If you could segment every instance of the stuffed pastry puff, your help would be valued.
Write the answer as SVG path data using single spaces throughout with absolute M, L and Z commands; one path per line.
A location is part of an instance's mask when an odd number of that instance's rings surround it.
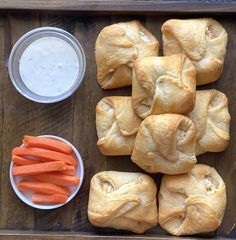
M 188 173 L 172 176 L 165 175 L 162 179 L 158 197 L 159 203 L 159 222 L 162 228 L 166 230 L 169 233 L 177 236 L 194 234 L 214 231 L 220 226 L 224 213 L 226 205 L 226 190 L 224 182 L 220 176 L 214 168 L 203 164 L 196 164 L 194 168 Z
M 157 173 L 159 172 L 169 174 L 178 174 L 190 171 L 194 166 L 196 162 L 195 151 L 196 134 L 193 122 L 188 118 L 182 115 L 174 114 L 163 114 L 159 115 L 153 115 L 146 118 L 141 124 L 137 134 L 131 159 L 135 163 L 145 171 L 151 173 Z
M 195 109 L 187 116 L 194 122 L 196 129 L 196 155 L 202 154 L 206 152 L 220 152 L 225 150 L 229 143 L 230 137 L 229 133 L 230 121 L 230 117 L 228 109 L 228 100 L 225 94 L 221 92 L 214 89 L 209 90 L 203 90 L 197 91 Z
M 105 89 L 117 88 L 132 85 L 132 70 L 133 62 L 139 57 L 154 56 L 158 56 L 159 47 L 159 43 L 155 37 L 137 21 L 129 21 L 131 22 L 126 22 L 114 24 L 106 27 L 99 33 L 96 43 L 95 55 L 96 59 L 97 67 L 97 80 L 101 87 Z
M 175 113 L 184 114 L 192 111 L 195 102 L 196 82 L 196 70 L 192 63 L 185 55 L 177 54 L 177 55 L 161 57 L 153 57 L 141 58 L 135 61 L 134 66 L 132 93 L 132 105 L 137 114 L 141 117 L 144 118 L 149 115 L 167 113 Z
M 117 96 L 110 97 L 106 97 L 100 100 L 96 107 L 96 124 L 97 132 L 99 140 L 98 139 L 97 145 L 101 153 L 105 155 L 111 155 L 115 156 L 118 155 L 131 155 L 133 148 L 135 138 L 138 130 L 141 123 L 141 120 L 134 112 L 131 105 L 131 97 Z
M 166 21 L 163 25 L 161 30 L 163 34 L 163 45 L 164 55 L 172 55 L 178 53 L 184 53 L 191 59 L 195 66 L 197 71 L 197 85 L 201 85 L 216 81 L 220 76 L 223 69 L 225 54 L 226 56 L 226 48 L 228 39 L 227 32 L 220 23 L 212 19 L 208 18 L 203 18 L 201 19 L 197 19 L 183 20 L 173 19 Z
M 125 230 L 129 230 L 140 234 L 157 225 L 158 221 L 156 198 L 157 189 L 155 184 L 151 177 L 145 174 L 139 173 L 120 172 L 114 171 L 106 171 L 96 174 L 91 180 L 89 197 L 88 210 L 88 216 L 91 223 L 92 224 L 99 227 L 108 227 Z

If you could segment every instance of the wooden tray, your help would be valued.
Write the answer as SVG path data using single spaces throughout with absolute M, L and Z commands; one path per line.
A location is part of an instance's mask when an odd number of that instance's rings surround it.
M 165 239 L 170 238 L 159 226 L 140 236 L 128 233 L 107 229 L 96 228 L 89 224 L 87 217 L 87 207 L 89 186 L 91 177 L 96 173 L 103 170 L 140 171 L 127 157 L 106 157 L 101 155 L 96 146 L 97 136 L 95 126 L 95 105 L 102 97 L 110 95 L 131 95 L 131 87 L 116 90 L 104 91 L 96 84 L 96 68 L 94 56 L 94 49 L 96 37 L 103 27 L 112 23 L 133 19 L 138 19 L 161 41 L 160 27 L 164 21 L 172 17 L 184 17 L 187 12 L 189 17 L 200 16 L 213 16 L 223 24 L 229 35 L 228 50 L 223 73 L 220 80 L 203 88 L 215 88 L 221 90 L 228 96 L 231 116 L 231 138 L 230 145 L 226 151 L 218 154 L 208 153 L 198 158 L 199 162 L 208 164 L 215 167 L 223 178 L 227 187 L 228 202 L 223 223 L 217 231 L 203 236 L 215 238 L 220 236 L 227 237 L 236 237 L 235 225 L 236 221 L 236 193 L 235 189 L 236 181 L 236 146 L 236 73 L 235 69 L 236 55 L 236 23 L 235 19 L 236 3 L 232 1 L 215 1 L 215 3 L 198 3 L 198 1 L 87 1 L 66 0 L 48 1 L 20 0 L 16 1 L 0 0 L 0 7 L 1 14 L 0 19 L 0 133 L 1 138 L 0 151 L 1 155 L 0 160 L 1 167 L 0 178 L 0 239 L 113 239 Z M 52 26 L 62 28 L 74 34 L 82 44 L 85 50 L 87 59 L 87 70 L 83 84 L 73 96 L 63 102 L 47 105 L 37 104 L 26 99 L 17 92 L 9 80 L 7 70 L 7 60 L 12 46 L 21 35 L 30 30 L 40 26 Z M 70 141 L 80 150 L 85 166 L 85 179 L 81 190 L 74 200 L 60 209 L 48 211 L 35 210 L 26 205 L 17 198 L 10 185 L 8 174 L 12 148 L 21 144 L 22 138 L 24 134 L 40 135 L 45 134 L 51 134 L 60 136 Z M 159 186 L 160 175 L 154 176 Z

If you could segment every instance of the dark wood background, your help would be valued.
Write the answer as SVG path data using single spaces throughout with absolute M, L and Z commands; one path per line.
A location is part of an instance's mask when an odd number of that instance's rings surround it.
M 197 12 L 195 13 L 204 12 L 236 12 L 236 0 L 91 0 L 47 0 L 13 0 L 15 1 L 7 0 L 0 0 L 0 9 L 25 10 L 37 10 L 37 11 L 41 10 L 60 11 L 58 10 L 67 11 L 88 11 L 91 13 L 103 12 L 101 13 L 107 12 L 107 13 L 120 11 L 121 12 L 136 12 L 143 13 L 143 11 L 151 13 L 176 11 L 174 12 Z
M 94 55 L 94 49 L 96 37 L 103 27 L 116 22 L 137 19 L 143 23 L 157 38 L 161 43 L 161 35 L 160 28 L 164 21 L 172 17 L 181 17 L 181 15 L 173 15 L 173 12 L 163 15 L 156 14 L 147 16 L 143 13 L 135 16 L 117 12 L 115 16 L 108 13 L 96 16 L 91 15 L 85 16 L 82 11 L 70 16 L 62 15 L 57 12 L 22 12 L 23 4 L 27 8 L 27 2 L 34 9 L 45 9 L 56 1 L 22 1 L 18 0 L 14 4 L 10 4 L 11 1 L 3 0 L 0 4 L 1 13 L 0 20 L 0 142 L 0 239 L 42 239 L 42 235 L 46 239 L 84 239 L 98 238 L 97 235 L 106 239 L 126 239 L 135 237 L 129 233 L 106 229 L 99 229 L 90 225 L 87 218 L 87 207 L 89 186 L 91 177 L 98 172 L 104 170 L 141 171 L 138 167 L 133 164 L 128 157 L 106 157 L 101 155 L 96 146 L 97 137 L 95 126 L 95 105 L 102 97 L 110 95 L 131 95 L 131 87 L 121 89 L 104 91 L 96 83 L 96 67 Z M 13 45 L 21 35 L 32 29 L 41 26 L 55 26 L 66 30 L 78 38 L 85 50 L 87 62 L 87 68 L 85 78 L 79 89 L 68 99 L 60 103 L 44 105 L 35 103 L 26 99 L 17 92 L 9 80 L 7 69 L 8 56 Z M 21 144 L 24 134 L 40 135 L 45 134 L 57 135 L 68 140 L 76 146 L 82 155 L 85 167 L 85 177 L 81 190 L 72 202 L 59 209 L 47 211 L 34 209 L 21 202 L 12 190 L 9 179 L 9 166 L 11 159 L 11 152 L 12 148 Z M 203 235 L 208 237 L 223 236 L 236 237 L 235 225 L 236 221 L 236 193 L 235 189 L 236 183 L 236 150 L 235 146 L 236 140 L 236 73 L 235 69 L 236 57 L 236 22 L 233 14 L 219 14 L 214 17 L 223 24 L 229 34 L 228 51 L 226 58 L 224 70 L 220 80 L 203 88 L 215 88 L 226 93 L 229 99 L 231 118 L 231 138 L 230 145 L 225 152 L 217 154 L 208 153 L 198 158 L 199 162 L 206 163 L 215 167 L 225 181 L 227 188 L 228 203 L 223 223 L 217 232 Z M 149 231 L 143 238 L 158 239 L 165 239 L 169 237 L 159 226 Z M 5 12 L 5 8 L 12 8 L 21 9 L 20 13 Z M 69 7 L 71 11 L 74 5 L 79 6 L 77 1 L 70 1 Z M 153 175 L 158 185 L 160 181 L 160 175 Z M 63 5 L 59 6 L 61 10 L 67 1 L 57 1 Z M 139 2 L 138 6 L 143 6 L 143 1 L 128 1 L 132 2 Z M 225 4 L 224 9 L 230 10 L 229 5 Z M 232 13 L 236 5 L 232 5 Z M 89 6 L 89 1 L 84 1 Z M 173 5 L 173 0 L 168 2 Z M 107 10 L 106 5 L 102 7 Z M 117 238 L 112 237 L 113 233 Z M 148 2 L 153 4 L 153 0 Z

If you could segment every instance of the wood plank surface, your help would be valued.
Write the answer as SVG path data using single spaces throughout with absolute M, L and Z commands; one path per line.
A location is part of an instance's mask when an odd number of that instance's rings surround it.
M 1 159 L 2 159 L 1 174 L 1 198 L 0 205 L 1 215 L 0 228 L 7 229 L 30 229 L 34 228 L 34 210 L 28 206 L 21 203 L 20 199 L 15 198 L 15 194 L 12 190 L 9 180 L 9 166 L 11 159 L 11 146 L 18 145 L 21 143 L 17 137 L 27 132 L 35 135 L 36 123 L 36 113 L 33 109 L 33 105 L 23 97 L 19 96 L 16 92 L 14 88 L 9 82 L 7 71 L 7 62 L 8 56 L 4 54 L 9 53 L 11 47 L 15 40 L 24 32 L 28 31 L 30 28 L 38 26 L 35 21 L 35 18 L 29 18 L 29 26 L 25 25 L 25 19 L 21 18 L 15 22 L 14 27 L 13 27 L 9 18 L 4 18 L 4 31 L 0 36 L 5 36 L 2 42 L 6 44 L 1 44 L 1 47 L 5 47 L 4 52 L 3 50 L 4 55 L 1 55 L 1 70 L 2 78 L 0 83 L 2 91 L 1 93 L 3 112 L 1 116 L 2 120 L 1 130 L 2 128 L 1 139 L 2 154 Z
M 94 1 L 86 0 L 81 1 L 79 0 L 49 0 L 14 0 L 14 4 L 8 0 L 0 0 L 0 9 L 27 10 L 45 10 L 56 11 L 60 10 L 67 11 L 84 11 L 95 12 L 100 11 L 104 13 L 105 11 L 122 12 L 132 11 L 133 12 L 144 12 L 142 11 L 151 12 L 207 12 L 205 13 L 214 12 L 236 12 L 236 2 L 228 0 L 208 0 L 204 1 L 198 0 L 166 0 L 101 0 L 92 0 Z
M 63 232 L 57 233 L 47 232 L 43 232 L 15 231 L 2 231 L 0 234 L 0 240 L 5 240 L 6 238 L 9 240 L 41 240 L 43 237 L 43 240 L 99 240 L 141 240 L 146 239 L 151 240 L 165 240 L 169 239 L 174 240 L 180 239 L 180 238 L 173 236 L 165 235 L 161 235 L 158 236 L 150 234 L 146 235 L 145 234 L 145 238 L 141 235 L 128 235 L 130 236 L 124 235 L 120 235 L 116 236 L 112 235 L 103 235 L 105 234 L 97 235 L 89 233 L 73 233 Z M 181 237 L 182 240 L 196 240 L 200 238 L 194 237 Z M 219 238 L 215 238 L 213 239 L 217 239 Z
M 87 65 L 86 76 L 81 86 L 74 99 L 75 103 L 74 108 L 74 116 L 73 127 L 74 131 L 73 140 L 75 144 L 78 148 L 82 155 L 85 163 L 85 177 L 82 189 L 78 196 L 78 198 L 74 205 L 74 211 L 72 217 L 72 226 L 71 224 L 72 231 L 93 231 L 93 227 L 88 222 L 87 214 L 83 214 L 87 211 L 88 198 L 88 194 L 90 183 L 90 178 L 87 176 L 92 176 L 97 172 L 107 168 L 107 158 L 100 155 L 98 150 L 95 145 L 94 139 L 97 137 L 94 122 L 95 124 L 95 108 L 97 103 L 103 95 L 103 92 L 94 81 L 96 78 L 96 67 L 94 55 L 94 49 L 96 37 L 102 28 L 110 24 L 110 17 L 79 17 L 74 19 L 75 27 L 75 37 L 81 42 L 85 52 Z M 92 80 L 95 84 L 91 84 L 91 80 Z M 83 146 L 86 142 L 86 147 Z
M 133 19 L 133 15 L 111 16 L 63 16 L 55 14 L 35 13 L 29 14 L 13 14 L 0 17 L 0 107 L 1 111 L 0 120 L 0 134 L 1 140 L 0 149 L 1 153 L 0 160 L 1 171 L 0 176 L 1 181 L 0 188 L 0 239 L 18 240 L 25 239 L 144 239 L 168 239 L 169 237 L 159 226 L 149 231 L 147 235 L 141 236 L 135 236 L 129 233 L 110 229 L 104 229 L 93 227 L 89 222 L 87 216 L 88 191 L 91 177 L 97 172 L 105 170 L 142 171 L 132 163 L 128 157 L 106 157 L 100 154 L 96 145 L 97 138 L 95 126 L 95 106 L 102 97 L 112 95 L 131 95 L 131 87 L 114 90 L 101 90 L 96 81 L 96 67 L 94 53 L 96 37 L 103 27 L 112 23 Z M 86 53 L 87 69 L 83 83 L 73 96 L 62 102 L 54 104 L 38 104 L 25 99 L 15 90 L 8 77 L 7 70 L 7 61 L 11 47 L 22 34 L 37 26 L 51 26 L 63 28 L 73 34 L 81 43 Z M 49 211 L 34 210 L 19 200 L 11 188 L 8 175 L 11 152 L 12 148 L 21 144 L 24 134 L 42 135 L 47 134 L 57 135 L 68 140 L 78 148 L 84 161 L 85 171 L 85 177 L 81 190 L 72 202 L 61 208 Z M 215 238 L 218 236 L 230 237 L 236 236 L 235 224 L 236 220 L 236 191 L 234 190 L 236 182 L 236 166 L 235 162 L 236 154 L 236 99 L 236 73 L 235 69 L 236 55 L 236 20 L 232 17 L 225 17 L 223 15 L 216 18 L 224 25 L 229 34 L 228 51 L 226 58 L 224 70 L 220 80 L 215 83 L 207 85 L 203 88 L 216 88 L 226 93 L 229 99 L 231 118 L 231 144 L 225 152 L 217 154 L 205 154 L 199 157 L 199 162 L 206 163 L 216 168 L 223 178 L 227 187 L 228 203 L 223 223 L 217 232 L 202 235 Z M 169 18 L 162 16 L 147 16 L 144 14 L 136 16 L 161 42 L 160 26 Z M 152 175 L 159 187 L 161 174 Z M 30 1 L 39 3 L 44 1 Z M 71 4 L 76 2 L 70 0 Z M 52 1 L 48 1 L 50 6 Z M 2 5 L 0 0 L 0 9 Z M 22 230 L 30 230 L 26 232 Z

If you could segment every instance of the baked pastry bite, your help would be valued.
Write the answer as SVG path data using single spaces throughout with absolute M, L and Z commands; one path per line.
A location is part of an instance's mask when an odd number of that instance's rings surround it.
M 157 173 L 159 172 L 169 174 L 178 174 L 190 171 L 194 166 L 196 162 L 195 151 L 196 134 L 193 122 L 188 118 L 182 115 L 174 114 L 162 114 L 160 115 L 153 115 L 146 118 L 141 124 L 135 140 L 133 152 L 131 158 L 133 162 L 147 172 L 152 173 Z
M 159 207 L 159 222 L 162 228 L 166 230 L 170 234 L 178 236 L 209 232 L 216 230 L 221 224 L 226 205 L 226 191 L 224 182 L 220 176 L 214 168 L 203 164 L 196 164 L 194 168 L 188 173 L 171 176 L 166 175 L 162 178 L 161 185 L 158 197 Z
M 101 153 L 105 155 L 114 155 L 112 156 L 121 155 L 131 155 L 133 148 L 135 138 L 138 130 L 141 123 L 141 119 L 136 115 L 132 108 L 131 103 L 131 97 L 121 96 L 113 96 L 111 97 L 106 97 L 100 100 L 96 107 L 96 124 L 97 132 L 99 140 L 98 139 L 97 145 Z
M 195 101 L 196 83 L 196 70 L 192 63 L 185 55 L 177 54 L 177 55 L 161 57 L 153 57 L 141 58 L 135 61 L 132 86 L 132 104 L 133 108 L 140 117 L 144 118 L 150 115 L 166 113 L 175 113 L 184 114 L 189 112 L 193 109 Z
M 153 56 L 157 56 L 159 51 L 159 43 L 155 37 L 143 26 L 137 21 L 129 21 L 110 25 L 106 27 L 100 32 L 96 41 L 95 54 L 97 66 L 97 80 L 100 86 L 105 89 L 109 89 L 122 87 L 132 85 L 132 71 L 133 63 L 136 59 L 140 57 Z
M 90 186 L 88 209 L 88 217 L 91 224 L 100 227 L 109 227 L 117 229 L 128 230 L 140 234 L 153 227 L 158 224 L 158 219 L 156 199 L 156 195 L 157 191 L 156 186 L 152 178 L 145 174 L 139 173 L 120 172 L 114 171 L 105 171 L 97 174 L 92 178 Z
M 219 152 L 224 151 L 227 147 L 229 143 L 230 137 L 229 133 L 230 121 L 230 117 L 228 109 L 228 100 L 225 94 L 221 92 L 214 89 L 204 90 L 197 91 L 196 98 L 196 102 L 194 110 L 187 115 L 194 123 L 196 128 L 196 155 L 202 154 L 206 152 Z
M 163 47 L 164 55 L 171 55 L 179 53 L 183 53 L 187 55 L 191 59 L 195 66 L 197 71 L 197 85 L 201 85 L 213 82 L 217 80 L 220 76 L 222 72 L 225 58 L 228 38 L 227 33 L 223 26 L 218 22 L 213 19 L 209 18 L 201 18 L 197 19 L 190 19 L 186 20 L 174 19 L 169 20 L 164 23 L 161 30 L 163 34 Z

